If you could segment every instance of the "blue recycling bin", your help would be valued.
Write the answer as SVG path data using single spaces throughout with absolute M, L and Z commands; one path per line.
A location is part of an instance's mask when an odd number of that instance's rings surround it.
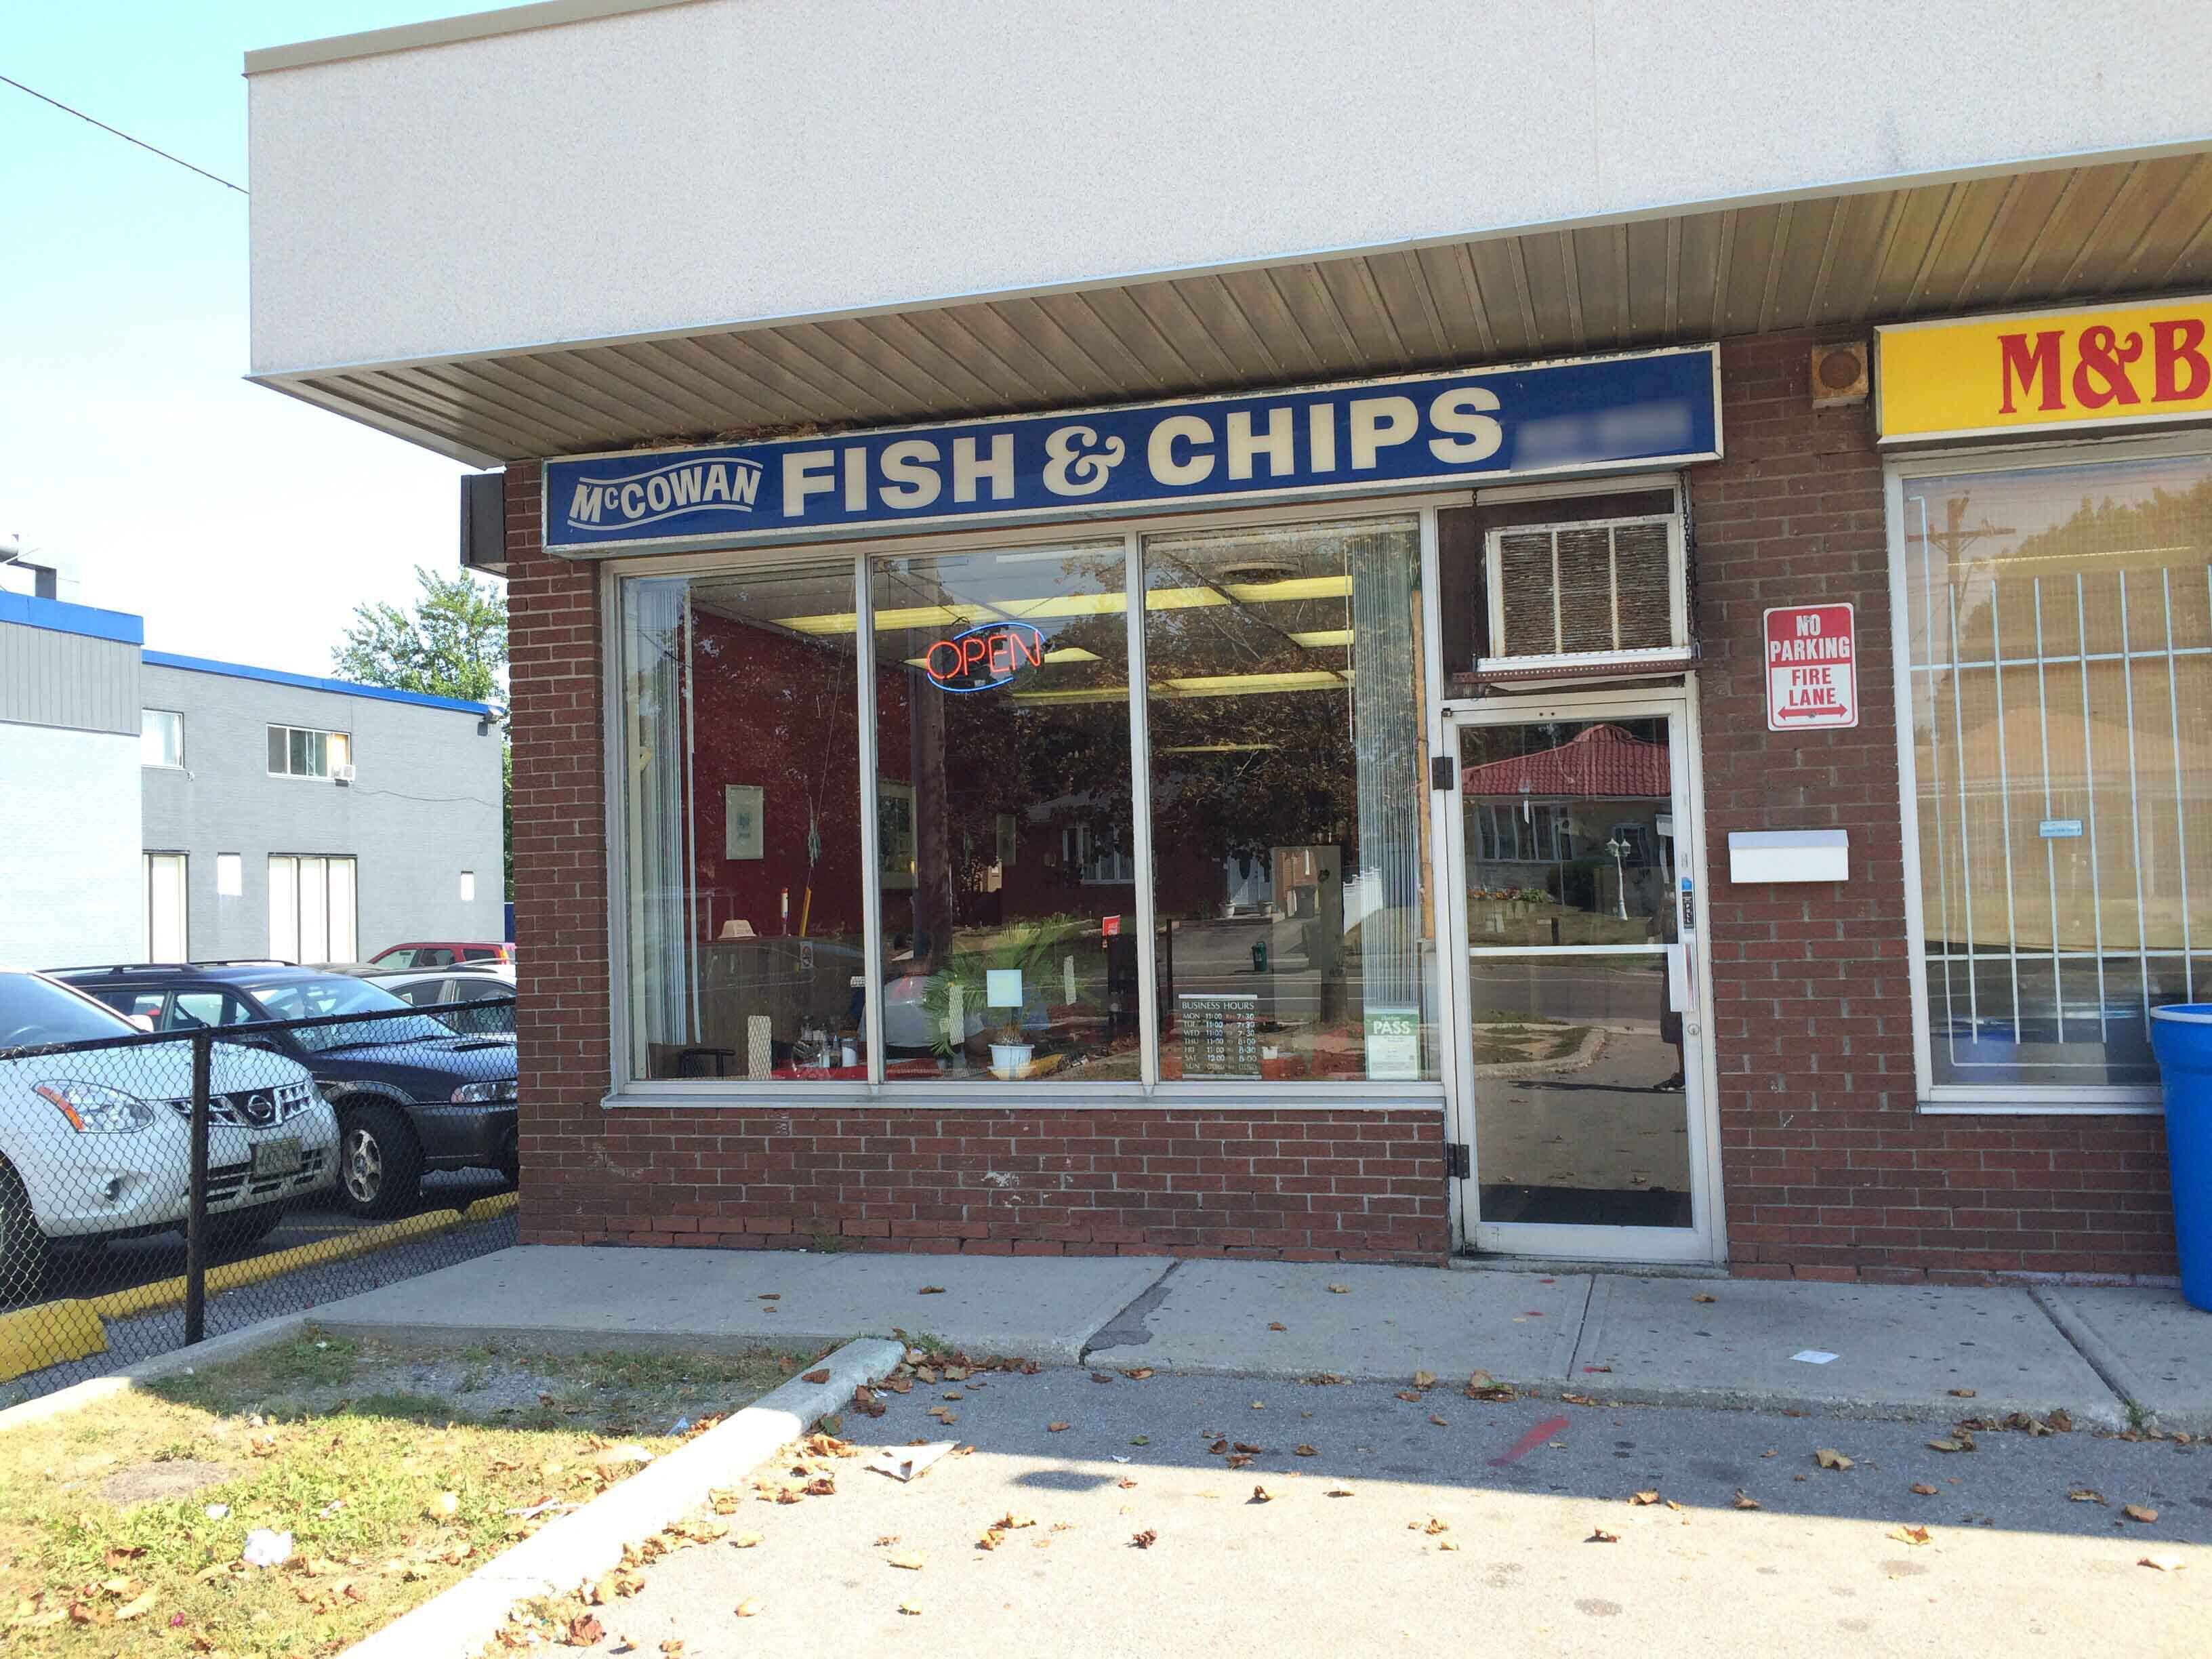
M 2201 1310 L 2212 1311 L 2212 1004 L 2183 1004 L 2152 1010 L 2151 1040 L 2161 1071 L 2166 1136 L 2182 1291 L 2185 1300 Z

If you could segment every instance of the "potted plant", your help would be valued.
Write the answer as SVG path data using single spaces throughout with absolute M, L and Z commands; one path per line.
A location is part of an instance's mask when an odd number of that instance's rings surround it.
M 986 1028 L 992 1073 L 1009 1081 L 1028 1076 L 1035 1060 L 1035 1047 L 1024 1026 L 1024 1012 L 1030 996 L 1042 986 L 1053 965 L 1054 946 L 1079 922 L 1072 918 L 1056 916 L 1012 924 L 1000 938 L 981 950 L 955 954 L 932 975 L 921 1005 L 931 1018 L 937 1053 L 947 1058 L 966 1047 L 977 1025 L 1002 1010 L 1005 1016 Z M 1016 974 L 1021 998 L 1019 1001 L 998 1003 L 990 1000 L 993 974 Z M 960 1009 L 960 1031 L 952 1029 L 955 1002 Z

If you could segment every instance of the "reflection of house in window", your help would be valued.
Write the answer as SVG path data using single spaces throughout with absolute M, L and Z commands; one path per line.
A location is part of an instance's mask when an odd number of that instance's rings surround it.
M 1073 826 L 1063 830 L 1063 858 L 1069 867 L 1077 870 L 1083 884 L 1127 884 L 1134 883 L 1133 857 L 1093 833 L 1087 826 Z

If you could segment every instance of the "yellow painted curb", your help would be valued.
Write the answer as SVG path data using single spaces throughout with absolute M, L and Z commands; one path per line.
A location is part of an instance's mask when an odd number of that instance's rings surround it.
M 480 1222 L 494 1219 L 514 1212 L 519 1205 L 519 1192 L 512 1189 L 491 1196 L 472 1201 L 462 1212 L 463 1218 L 468 1222 Z
M 207 1289 L 210 1294 L 260 1282 L 307 1267 L 333 1263 L 441 1232 L 462 1224 L 461 1212 L 448 1209 L 428 1212 L 374 1227 L 211 1268 L 207 1274 Z M 178 1277 L 88 1299 L 87 1304 L 105 1318 L 127 1318 L 181 1304 L 185 1296 L 185 1279 Z
M 131 1318 L 181 1305 L 185 1299 L 185 1279 L 179 1276 L 88 1298 L 57 1300 L 0 1315 L 0 1382 L 107 1350 L 103 1320 Z M 468 1223 L 489 1221 L 515 1210 L 520 1195 L 512 1190 L 471 1202 L 465 1211 L 451 1209 L 428 1212 L 374 1227 L 211 1268 L 206 1274 L 206 1290 L 212 1295 L 267 1280 L 297 1270 L 333 1263 L 436 1234 Z
M 106 1351 L 106 1344 L 101 1320 L 88 1301 L 66 1298 L 0 1315 L 0 1382 L 55 1364 Z

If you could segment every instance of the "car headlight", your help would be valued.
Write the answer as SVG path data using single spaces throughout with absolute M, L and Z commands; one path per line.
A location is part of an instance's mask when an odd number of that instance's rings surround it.
M 459 1104 L 512 1102 L 517 1099 L 516 1079 L 509 1079 L 464 1085 L 455 1089 L 451 1097 L 452 1103 Z
M 100 1084 L 52 1079 L 33 1085 L 34 1091 L 57 1107 L 78 1133 L 131 1133 L 145 1129 L 155 1121 L 155 1111 L 149 1103 L 117 1089 Z

